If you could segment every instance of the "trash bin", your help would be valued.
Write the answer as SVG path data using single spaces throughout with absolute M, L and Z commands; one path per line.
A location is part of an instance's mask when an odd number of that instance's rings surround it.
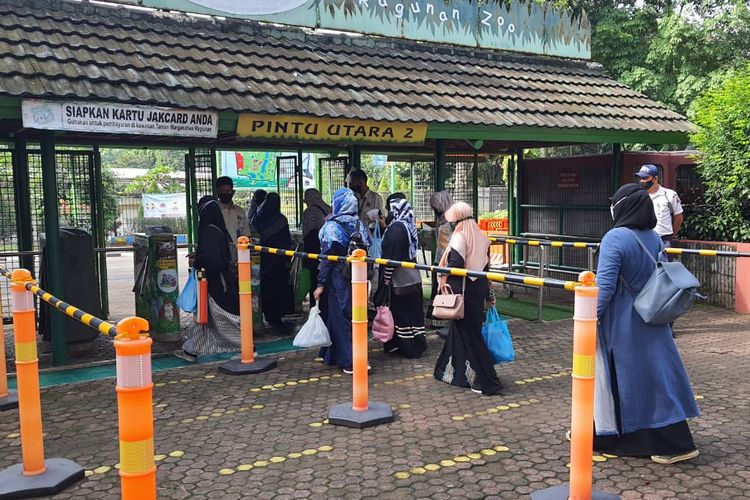
M 93 240 L 92 235 L 83 229 L 62 227 L 59 229 L 63 288 L 62 294 L 58 298 L 96 317 L 101 317 L 101 305 L 99 285 L 96 269 Z M 65 328 L 67 344 L 77 346 L 71 351 L 74 355 L 76 350 L 86 350 L 93 346 L 92 342 L 98 336 L 99 332 L 65 315 Z M 51 340 L 50 314 L 52 309 L 45 301 L 40 301 L 39 328 L 44 340 Z M 49 279 L 47 264 L 47 251 L 45 234 L 40 234 L 40 244 L 43 253 L 40 268 L 40 287 L 47 290 Z
M 145 233 L 136 234 L 134 240 L 134 261 L 135 283 L 133 290 L 135 294 L 136 315 L 149 320 L 151 337 L 156 341 L 174 342 L 180 339 L 180 314 L 176 304 L 179 292 L 176 237 L 167 226 L 148 226 Z

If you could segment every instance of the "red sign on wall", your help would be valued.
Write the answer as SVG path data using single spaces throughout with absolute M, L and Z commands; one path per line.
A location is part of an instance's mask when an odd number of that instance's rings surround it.
M 580 172 L 576 170 L 567 170 L 558 172 L 557 179 L 557 189 L 576 189 L 580 188 Z

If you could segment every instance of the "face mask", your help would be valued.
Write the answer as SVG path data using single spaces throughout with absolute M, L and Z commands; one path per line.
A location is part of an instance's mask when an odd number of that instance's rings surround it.
M 640 181 L 639 183 L 641 187 L 647 190 L 648 190 L 654 185 L 654 181 L 652 180 L 648 181 Z
M 231 203 L 233 198 L 233 194 L 231 193 L 221 193 L 223 194 L 218 194 L 218 197 L 220 201 L 224 204 L 229 204 Z

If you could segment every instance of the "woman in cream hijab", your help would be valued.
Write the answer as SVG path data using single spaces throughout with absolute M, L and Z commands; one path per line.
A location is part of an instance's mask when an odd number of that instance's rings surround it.
M 484 342 L 481 332 L 484 313 L 483 305 L 486 301 L 489 306 L 494 307 L 494 298 L 487 280 L 474 278 L 447 277 L 443 276 L 440 281 L 449 283 L 454 293 L 464 293 L 464 319 L 450 321 L 448 336 L 435 368 L 434 377 L 438 380 L 461 387 L 470 388 L 473 392 L 488 395 L 499 394 L 503 387 L 496 374 L 492 357 Z M 482 271 L 488 268 L 490 242 L 481 231 L 472 217 L 472 209 L 466 202 L 457 202 L 446 212 L 445 217 L 448 222 L 456 224 L 447 249 L 440 260 L 440 265 Z

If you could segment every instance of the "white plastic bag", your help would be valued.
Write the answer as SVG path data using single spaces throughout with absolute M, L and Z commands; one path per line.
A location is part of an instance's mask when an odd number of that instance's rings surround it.
M 320 315 L 319 307 L 315 306 L 310 309 L 310 311 L 308 319 L 298 332 L 293 341 L 293 345 L 297 347 L 307 348 L 312 347 L 326 347 L 332 344 L 329 333 L 325 324 Z

